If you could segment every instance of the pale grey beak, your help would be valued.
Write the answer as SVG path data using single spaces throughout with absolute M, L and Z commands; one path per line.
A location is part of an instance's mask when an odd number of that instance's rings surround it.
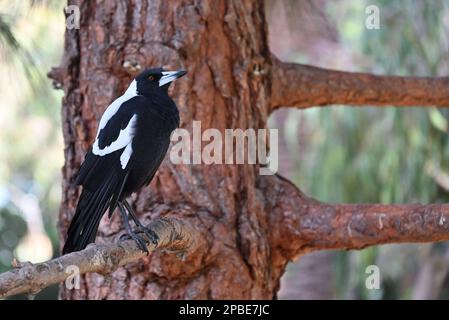
M 172 82 L 173 81 L 183 76 L 187 73 L 187 71 L 181 70 L 179 71 L 163 71 L 162 74 L 163 75 L 160 79 L 159 82 L 159 86 L 161 87 Z

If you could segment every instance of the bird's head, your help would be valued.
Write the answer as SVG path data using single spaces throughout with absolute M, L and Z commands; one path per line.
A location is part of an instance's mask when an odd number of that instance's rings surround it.
M 185 75 L 188 72 L 183 70 L 175 71 L 168 71 L 161 68 L 152 68 L 150 69 L 146 69 L 142 72 L 135 78 L 137 86 L 137 92 L 140 94 L 145 95 L 145 93 L 151 94 L 155 90 L 162 90 L 167 92 L 168 88 L 173 81 Z

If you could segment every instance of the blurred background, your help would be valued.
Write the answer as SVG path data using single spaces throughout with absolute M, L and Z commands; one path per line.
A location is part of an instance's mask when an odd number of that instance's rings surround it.
M 60 193 L 60 171 L 63 164 L 63 143 L 61 131 L 60 110 L 62 91 L 54 90 L 46 76 L 51 67 L 59 64 L 62 55 L 65 25 L 63 11 L 64 1 L 46 0 L 22 1 L 0 0 L 0 272 L 10 269 L 13 256 L 20 261 L 40 262 L 57 255 L 59 245 L 56 230 Z M 449 202 L 449 110 L 433 108 L 357 108 L 336 106 L 331 108 L 313 108 L 304 111 L 281 109 L 270 118 L 270 125 L 280 129 L 280 173 L 292 179 L 305 193 L 323 201 L 341 203 L 432 203 Z M 441 76 L 449 74 L 449 0 L 418 1 L 396 0 L 265 0 L 272 50 L 281 60 L 304 63 L 340 70 L 415 76 Z M 282 281 L 279 299 L 449 299 L 449 247 L 444 243 L 423 245 L 389 245 L 357 251 L 333 251 L 308 254 L 290 264 Z M 366 267 L 374 264 L 380 268 L 381 283 L 380 290 L 366 290 Z M 376 4 L 380 10 L 380 29 L 365 29 L 365 7 Z M 55 299 L 58 288 L 54 286 L 40 292 L 38 299 Z
M 57 254 L 59 246 L 56 226 L 61 194 L 61 168 L 63 164 L 63 145 L 60 115 L 61 100 L 63 93 L 52 88 L 51 81 L 45 76 L 51 67 L 58 65 L 62 55 L 65 26 L 63 11 L 65 1 L 14 1 L 0 0 L 0 233 L 0 273 L 10 269 L 13 257 L 20 261 L 38 262 L 48 260 Z M 56 298 L 57 287 L 53 286 L 39 294 L 39 298 Z
M 280 150 L 281 174 L 293 179 L 304 192 L 322 201 L 340 203 L 433 203 L 448 202 L 449 182 L 449 151 L 448 128 L 449 110 L 433 108 L 359 108 L 335 106 L 331 108 L 315 108 L 304 111 L 292 110 L 280 110 L 271 117 L 271 126 L 280 128 L 282 143 Z M 269 22 L 271 50 L 283 60 L 310 64 L 340 70 L 409 76 L 447 76 L 449 72 L 449 0 L 423 1 L 394 0 L 364 1 L 357 0 L 323 1 L 269 0 L 266 5 Z M 389 245 L 369 248 L 361 251 L 321 252 L 302 257 L 299 262 L 290 264 L 281 286 L 280 298 L 295 299 L 315 298 L 320 299 L 449 299 L 449 249 L 446 243 L 424 245 Z M 367 290 L 365 284 L 367 266 L 375 264 L 380 268 L 381 290 Z M 380 11 L 380 30 L 365 28 L 367 5 L 377 5 Z

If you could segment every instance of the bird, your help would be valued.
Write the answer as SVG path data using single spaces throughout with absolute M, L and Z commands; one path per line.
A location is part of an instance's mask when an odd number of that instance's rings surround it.
M 89 244 L 94 242 L 101 219 L 107 210 L 110 219 L 117 206 L 127 233 L 126 237 L 134 240 L 139 248 L 148 254 L 147 243 L 141 235 L 143 234 L 157 246 L 158 237 L 156 233 L 142 224 L 127 199 L 133 193 L 150 183 L 161 163 L 169 147 L 171 134 L 179 125 L 179 111 L 175 103 L 168 94 L 168 88 L 173 81 L 185 75 L 187 71 L 183 70 L 175 71 L 168 71 L 162 68 L 147 68 L 134 78 L 125 92 L 111 103 L 104 112 L 99 122 L 96 137 L 85 156 L 76 177 L 75 184 L 83 187 L 75 212 L 68 229 L 67 236 L 62 252 L 65 254 L 83 249 Z M 137 226 L 136 231 L 131 228 L 130 219 Z

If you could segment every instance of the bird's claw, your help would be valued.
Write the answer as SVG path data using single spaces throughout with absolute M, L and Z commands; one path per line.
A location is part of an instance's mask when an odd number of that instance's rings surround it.
M 149 253 L 145 240 L 134 232 L 130 232 L 132 233 L 126 233 L 121 235 L 119 239 L 122 241 L 124 240 L 128 240 L 133 239 L 136 243 L 138 247 L 148 255 Z
M 155 246 L 157 246 L 158 245 L 159 237 L 152 229 L 145 227 L 143 227 L 141 232 L 143 232 L 146 236 L 153 244 Z

